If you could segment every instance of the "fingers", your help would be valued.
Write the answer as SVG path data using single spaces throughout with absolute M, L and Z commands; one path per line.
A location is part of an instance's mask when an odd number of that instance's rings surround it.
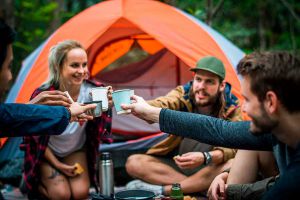
M 189 162 L 183 163 L 175 161 L 179 168 L 180 167 L 182 169 L 186 169 L 194 167 L 193 166 L 193 164 Z
M 224 178 L 226 178 L 221 175 L 223 174 L 221 174 L 216 177 L 215 178 L 211 184 L 210 189 L 209 187 L 208 193 L 209 199 L 217 199 L 215 200 L 222 199 L 226 199 L 226 186 Z
M 107 86 L 106 89 L 107 87 L 108 94 L 112 94 L 113 91 L 112 86 Z
M 95 109 L 97 105 L 96 104 L 92 104 L 80 105 L 79 103 L 75 102 L 70 106 L 71 116 L 71 120 L 69 121 L 76 121 L 80 122 L 80 124 L 88 120 L 93 119 L 93 117 L 86 114 L 84 113 L 92 109 Z
M 181 166 L 184 167 L 191 164 L 191 161 L 189 160 L 180 160 L 182 159 L 178 157 L 174 159 L 174 160 L 176 164 Z
M 78 117 L 77 115 L 77 120 L 75 120 L 82 124 L 87 121 L 90 120 L 94 119 L 93 118 L 93 116 L 85 114 L 86 113 L 84 113 L 80 114 Z
M 225 197 L 226 194 L 225 189 L 225 183 L 221 184 L 220 183 L 219 188 L 220 196 L 223 197 Z
M 94 119 L 92 118 L 94 117 L 85 113 L 84 113 L 80 115 L 79 116 L 79 121 L 85 122 L 86 121 Z
M 72 103 L 70 99 L 68 97 L 61 95 L 57 95 L 59 94 L 53 95 L 47 94 L 46 98 L 51 100 L 52 101 L 62 101 L 70 104 Z
M 212 184 L 213 184 L 212 182 L 207 192 L 207 196 L 210 200 L 211 199 L 212 193 Z
M 41 94 L 56 95 L 60 95 L 65 96 L 65 93 L 61 91 L 57 90 L 54 90 L 50 91 L 44 91 L 39 94 Z
M 66 172 L 67 176 L 72 177 L 78 176 L 77 175 L 74 168 L 73 170 L 70 170 L 69 172 L 69 170 Z
M 218 191 L 217 193 L 218 189 L 217 191 L 218 184 L 217 186 L 216 183 L 213 182 L 210 187 L 208 191 L 207 195 L 209 198 L 209 200 L 218 200 L 219 198 Z
M 72 177 L 76 176 L 75 169 L 76 171 L 76 167 L 77 166 L 73 165 L 62 164 L 60 168 L 58 169 L 66 175 L 70 177 Z
M 133 104 L 121 104 L 121 108 L 125 110 L 131 109 L 135 107 L 134 106 Z
M 106 87 L 108 90 L 112 90 L 112 86 L 108 86 Z
M 180 162 L 188 162 L 192 160 L 192 158 L 188 156 L 182 156 L 184 155 L 177 157 L 176 156 L 176 160 Z
M 73 177 L 77 175 L 75 172 L 75 170 L 76 170 L 73 166 L 72 169 L 70 169 L 66 170 L 67 175 L 71 177 Z
M 112 100 L 112 95 L 113 91 L 111 86 L 106 87 L 108 88 L 107 95 L 108 100 L 109 108 L 112 108 L 114 105 L 113 98 Z
M 39 94 L 28 103 L 34 104 L 49 105 L 56 105 L 69 106 L 71 103 L 70 99 L 66 96 L 66 94 L 60 91 L 56 90 L 52 91 L 44 91 Z
M 49 97 L 53 96 L 62 97 L 66 97 L 67 99 L 67 95 L 63 92 L 58 90 L 55 90 L 51 91 L 45 91 L 41 92 L 38 96 Z
M 182 163 L 180 163 L 176 161 L 175 160 L 176 165 L 181 169 L 185 169 L 182 165 Z
M 219 184 L 219 190 L 220 194 L 223 194 L 224 196 L 225 191 L 224 184 Z
M 212 199 L 218 200 L 219 199 L 218 190 L 218 186 L 216 186 L 217 188 L 212 189 L 212 191 L 211 195 Z
M 85 121 L 89 120 L 93 120 L 95 118 L 92 116 L 88 115 L 85 117 Z
M 46 105 L 56 106 L 60 106 L 69 107 L 70 105 L 70 103 L 65 101 L 61 101 L 57 100 L 59 101 L 48 100 L 43 103 Z
M 106 87 L 107 89 L 107 97 L 109 101 L 112 101 L 112 95 L 113 91 L 112 86 L 108 86 Z M 112 104 L 112 103 L 111 102 L 111 104 Z
M 67 96 L 71 103 L 74 103 L 74 101 L 70 95 L 68 91 L 66 91 L 63 93 Z
M 122 109 L 126 110 L 131 109 L 135 110 L 133 109 L 137 106 L 135 104 L 140 102 L 143 103 L 145 102 L 146 103 L 144 99 L 141 97 L 136 95 L 132 95 L 131 97 L 132 103 L 130 104 L 121 104 Z
M 182 156 L 188 156 L 196 154 L 194 153 L 199 153 L 197 152 L 188 152 L 181 155 Z
M 131 100 L 133 100 L 137 102 L 141 101 L 144 99 L 141 97 L 136 95 L 132 95 L 131 98 Z
M 112 99 L 112 96 L 113 90 L 111 86 L 109 86 L 107 87 L 108 91 L 107 89 L 107 95 L 108 99 Z
M 183 156 L 178 156 L 174 158 L 175 162 L 178 166 L 179 167 L 182 169 L 191 169 L 199 166 L 204 163 L 197 161 L 197 159 L 196 159 L 191 156 L 185 155 L 186 156 L 181 155 Z
M 93 103 L 94 104 L 90 104 L 82 105 L 83 111 L 84 112 L 85 112 L 91 109 L 95 109 L 97 105 Z
M 72 171 L 72 176 L 76 176 L 77 175 L 76 171 L 77 167 L 74 163 L 74 165 L 72 165 L 72 170 L 71 173 Z

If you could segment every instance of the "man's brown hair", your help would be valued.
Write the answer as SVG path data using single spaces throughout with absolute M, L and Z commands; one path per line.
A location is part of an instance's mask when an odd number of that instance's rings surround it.
M 272 91 L 276 94 L 282 105 L 290 112 L 296 112 L 300 111 L 300 60 L 288 52 L 254 52 L 244 57 L 239 63 L 237 67 L 237 72 L 243 76 L 249 76 L 250 82 L 251 91 L 258 97 L 259 101 L 263 101 L 267 92 Z

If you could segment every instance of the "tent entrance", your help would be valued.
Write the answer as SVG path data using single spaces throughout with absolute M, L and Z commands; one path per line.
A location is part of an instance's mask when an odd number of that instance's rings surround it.
M 105 71 L 114 68 L 118 67 L 121 65 L 127 65 L 136 62 L 140 61 L 149 55 L 153 55 L 165 47 L 160 43 L 150 36 L 146 34 L 139 34 L 137 35 L 133 35 L 115 39 L 104 44 L 99 48 L 93 56 L 91 66 L 93 66 L 91 70 L 91 75 L 94 76 L 98 73 L 103 70 Z
M 90 69 L 92 77 L 106 84 L 113 85 L 115 89 L 130 88 L 141 90 L 149 89 L 147 93 L 151 96 L 163 95 L 168 91 L 176 86 L 184 83 L 191 79 L 191 73 L 187 70 L 188 66 L 184 63 L 176 56 L 155 39 L 146 34 L 138 34 L 121 38 L 107 43 L 98 49 L 97 54 L 94 53 L 94 58 Z M 154 95 L 153 90 L 162 91 Z M 145 90 L 141 95 L 145 95 Z

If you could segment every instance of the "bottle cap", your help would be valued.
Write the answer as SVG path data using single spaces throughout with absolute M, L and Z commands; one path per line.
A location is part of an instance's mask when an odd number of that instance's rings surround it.
M 181 187 L 180 183 L 174 183 L 173 182 L 172 187 L 181 188 Z
M 110 152 L 102 152 L 100 158 L 102 160 L 110 160 L 111 159 L 111 155 Z

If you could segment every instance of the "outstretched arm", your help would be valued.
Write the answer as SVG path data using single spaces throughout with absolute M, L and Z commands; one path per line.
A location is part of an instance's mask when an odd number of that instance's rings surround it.
M 82 106 L 78 105 L 73 105 L 68 109 L 62 106 L 27 105 L 23 104 L 0 104 L 0 137 L 27 136 L 37 135 L 42 133 L 48 135 L 61 134 L 65 129 L 71 120 L 78 120 L 78 117 L 88 109 L 91 109 L 95 107 L 95 105 Z M 83 116 L 83 119 L 91 119 L 87 116 Z
M 270 134 L 259 136 L 254 136 L 249 132 L 249 128 L 250 122 L 231 122 L 216 118 L 204 115 L 198 114 L 175 111 L 164 109 L 162 109 L 160 113 L 159 118 L 160 129 L 164 132 L 191 138 L 209 144 L 217 146 L 222 146 L 232 148 L 243 149 L 272 150 L 272 139 Z
M 230 122 L 220 119 L 199 114 L 189 113 L 158 108 L 153 107 L 146 103 L 144 99 L 138 96 L 132 96 L 133 103 L 129 105 L 123 105 L 122 109 L 131 109 L 134 115 L 149 122 L 159 122 L 161 131 L 185 137 L 192 138 L 201 142 L 217 146 L 221 146 L 240 149 L 265 150 L 272 150 L 272 138 L 271 134 L 268 134 L 260 136 L 254 136 L 249 131 L 250 122 Z

